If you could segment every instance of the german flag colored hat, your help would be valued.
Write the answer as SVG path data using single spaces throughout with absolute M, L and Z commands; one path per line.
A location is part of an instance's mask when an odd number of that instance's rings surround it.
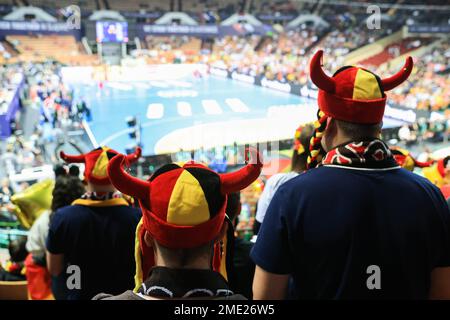
M 164 165 L 154 173 L 147 182 L 134 177 L 125 172 L 123 167 L 126 163 L 126 158 L 122 155 L 118 155 L 111 160 L 108 166 L 108 174 L 113 185 L 123 193 L 138 198 L 142 212 L 142 219 L 137 230 L 136 265 L 137 263 L 136 282 L 137 287 L 145 279 L 154 263 L 153 251 L 144 244 L 145 230 L 160 244 L 168 248 L 177 249 L 185 249 L 198 247 L 214 240 L 219 236 L 226 215 L 227 195 L 236 192 L 245 188 L 259 177 L 262 167 L 261 155 L 254 149 L 250 149 L 251 160 L 247 165 L 239 170 L 231 173 L 219 174 L 201 164 L 190 161 L 181 166 L 175 163 Z
M 68 163 L 85 163 L 85 168 L 84 175 L 86 180 L 94 184 L 101 185 L 106 185 L 111 183 L 108 177 L 107 172 L 107 166 L 110 160 L 115 156 L 119 154 L 118 152 L 105 146 L 93 150 L 88 153 L 79 155 L 68 155 L 61 151 L 60 154 L 61 159 Z M 134 153 L 126 156 L 124 156 L 128 164 L 134 163 L 141 155 L 141 148 L 137 147 Z
M 450 156 L 445 157 L 439 160 L 432 166 L 428 168 L 424 168 L 423 171 L 424 176 L 434 184 L 438 187 L 440 188 L 449 182 L 447 181 L 446 177 L 445 168 L 446 168 L 450 160 Z
M 386 97 L 385 92 L 394 89 L 408 78 L 413 68 L 413 61 L 411 57 L 408 57 L 402 69 L 396 74 L 388 78 L 383 79 L 371 72 L 363 68 L 354 66 L 347 66 L 340 69 L 330 78 L 322 69 L 321 62 L 324 51 L 320 50 L 312 58 L 310 64 L 310 76 L 313 83 L 319 88 L 318 101 L 318 106 L 326 115 L 339 120 L 355 123 L 366 124 L 375 124 L 382 121 L 386 103 Z
M 424 162 L 418 161 L 413 157 L 409 151 L 401 148 L 392 146 L 390 149 L 394 158 L 399 165 L 404 168 L 410 171 L 413 171 L 415 167 L 421 168 L 425 168 L 431 166 L 433 163 L 433 161 Z
M 318 161 L 321 138 L 326 128 L 328 117 L 352 123 L 365 124 L 376 124 L 382 121 L 385 109 L 387 97 L 384 92 L 394 89 L 408 78 L 413 68 L 413 61 L 411 57 L 408 57 L 402 69 L 393 76 L 383 79 L 364 68 L 353 66 L 346 66 L 341 68 L 331 77 L 326 74 L 322 68 L 322 63 L 323 51 L 319 50 L 312 58 L 310 62 L 310 77 L 312 82 L 319 88 L 318 97 L 318 120 L 314 123 L 315 131 L 310 143 L 310 156 L 308 159 L 308 167 L 313 168 L 320 162 Z

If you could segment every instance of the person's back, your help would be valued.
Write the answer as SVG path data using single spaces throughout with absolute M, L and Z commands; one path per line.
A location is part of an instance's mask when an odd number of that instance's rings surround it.
M 309 155 L 310 139 L 314 128 L 313 124 L 300 125 L 296 130 L 294 138 L 294 142 L 291 159 L 291 171 L 274 174 L 266 181 L 264 188 L 257 203 L 256 213 L 254 225 L 254 233 L 256 236 L 262 223 L 268 207 L 275 193 L 282 184 L 295 177 L 300 173 L 305 171 L 307 168 L 307 159 Z
M 135 178 L 124 171 L 125 156 L 115 156 L 108 165 L 108 173 L 112 183 L 121 192 L 138 198 L 142 211 L 142 219 L 136 231 L 136 246 L 140 258 L 136 262 L 136 286 L 134 292 L 129 291 L 117 296 L 102 293 L 94 297 L 94 300 L 103 299 L 113 300 L 160 299 L 245 299 L 241 295 L 235 294 L 227 283 L 227 279 L 232 271 L 232 265 L 226 261 L 230 252 L 228 244 L 234 240 L 231 220 L 227 215 L 227 197 L 251 184 L 260 174 L 262 167 L 261 157 L 256 150 L 246 150 L 246 154 L 251 153 L 251 161 L 238 171 L 224 174 L 218 174 L 202 164 L 191 161 L 181 166 L 174 163 L 162 166 L 146 181 Z
M 125 206 L 91 207 L 80 205 L 74 205 L 62 208 L 56 212 L 53 218 L 50 233 L 54 230 L 58 230 L 58 234 L 51 234 L 52 238 L 57 239 L 58 247 L 48 248 L 56 252 L 64 252 L 65 260 L 69 265 L 76 265 L 80 267 L 81 273 L 81 290 L 74 289 L 68 291 L 68 299 L 89 299 L 99 292 L 104 291 L 114 293 L 120 293 L 134 286 L 134 252 L 135 230 L 140 218 L 140 210 Z
M 231 261 L 232 267 L 227 274 L 230 287 L 234 292 L 241 294 L 250 300 L 252 297 L 252 283 L 255 269 L 255 265 L 250 258 L 250 253 L 253 246 L 253 242 L 237 237 L 234 231 L 239 223 L 239 216 L 241 212 L 240 192 L 228 194 L 226 212 L 234 227 L 234 228 L 227 230 L 229 239 L 233 238 L 234 240 L 232 245 L 228 249 L 228 244 L 226 254 Z
M 401 168 L 387 144 L 380 139 L 382 124 L 387 98 L 385 92 L 394 88 L 407 79 L 413 67 L 413 59 L 408 57 L 403 68 L 393 76 L 383 79 L 366 69 L 353 66 L 342 67 L 330 78 L 321 68 L 323 51 L 318 51 L 311 60 L 310 67 L 311 81 L 319 88 L 318 101 L 319 111 L 310 147 L 307 172 L 285 183 L 277 192 L 270 205 L 251 255 L 256 265 L 253 290 L 255 299 L 280 299 L 285 297 L 290 275 L 293 276 L 295 291 L 300 298 L 357 299 L 397 298 L 402 299 L 444 299 L 450 297 L 450 213 L 441 192 L 429 182 Z M 327 153 L 319 159 L 321 148 Z
M 320 167 L 305 173 L 283 185 L 274 199 L 275 205 L 281 206 L 280 211 L 292 214 L 283 216 L 290 241 L 288 248 L 301 254 L 293 255 L 292 272 L 300 298 L 304 297 L 321 299 L 346 298 L 407 298 L 424 299 L 428 297 L 432 269 L 450 261 L 442 261 L 450 254 L 444 255 L 442 244 L 448 243 L 449 234 L 442 227 L 442 221 L 450 217 L 443 206 L 438 208 L 435 204 L 443 201 L 435 187 L 425 179 L 403 169 L 397 169 L 385 171 L 370 171 L 341 168 Z M 380 288 L 370 289 L 370 277 L 378 266 L 380 271 Z M 338 189 L 340 196 L 335 196 Z M 285 257 L 291 256 L 286 252 Z
M 68 163 L 85 163 L 84 177 L 87 184 L 87 192 L 67 206 L 57 210 L 51 219 L 46 245 L 47 249 L 47 266 L 50 273 L 54 278 L 53 285 L 53 291 L 59 291 L 70 299 L 90 299 L 100 291 L 121 292 L 133 287 L 134 263 L 134 249 L 135 231 L 140 218 L 140 210 L 130 207 L 129 201 L 112 186 L 107 174 L 106 169 L 108 162 L 119 153 L 114 150 L 104 146 L 81 155 L 68 155 L 61 151 L 61 158 Z M 128 165 L 135 162 L 141 154 L 141 149 L 137 148 L 135 153 L 125 156 Z M 74 265 L 76 268 L 66 269 L 67 265 Z
M 25 270 L 24 261 L 27 255 L 26 244 L 27 237 L 22 236 L 17 239 L 10 241 L 8 248 L 10 258 L 4 267 L 4 269 L 0 263 L 0 281 L 21 281 L 26 280 L 25 274 Z

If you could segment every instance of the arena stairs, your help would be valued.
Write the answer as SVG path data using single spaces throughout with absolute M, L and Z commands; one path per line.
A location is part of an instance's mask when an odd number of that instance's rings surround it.
M 370 67 L 374 66 L 383 68 L 388 61 L 392 64 L 404 60 L 405 57 L 409 55 L 416 57 L 420 56 L 440 43 L 443 39 L 437 39 L 432 36 L 419 37 L 413 34 L 407 33 L 407 27 L 400 30 L 371 44 L 365 46 L 351 52 L 345 58 L 345 64 L 350 65 L 361 65 Z M 394 47 L 397 50 L 395 58 L 393 60 L 391 51 Z

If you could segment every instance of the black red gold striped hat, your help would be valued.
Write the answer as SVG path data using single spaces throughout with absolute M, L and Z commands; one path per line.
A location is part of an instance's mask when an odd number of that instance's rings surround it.
M 79 155 L 68 155 L 61 151 L 59 156 L 67 163 L 85 163 L 85 168 L 84 175 L 86 180 L 94 184 L 100 185 L 104 185 L 111 184 L 107 174 L 107 166 L 110 160 L 115 156 L 119 154 L 118 152 L 108 147 L 104 146 L 95 149 L 87 153 Z M 129 155 L 125 156 L 126 161 L 130 164 L 136 161 L 141 155 L 141 148 L 137 147 L 134 153 Z
M 310 76 L 313 83 L 319 88 L 318 101 L 319 108 L 326 116 L 345 121 L 354 123 L 367 124 L 375 124 L 382 121 L 386 103 L 386 97 L 385 92 L 394 89 L 408 78 L 413 68 L 413 61 L 411 57 L 408 57 L 402 69 L 393 76 L 383 79 L 371 72 L 361 67 L 351 66 L 346 66 L 340 69 L 330 78 L 322 69 L 321 62 L 324 51 L 320 50 L 312 58 L 310 64 Z
M 120 155 L 113 158 L 108 165 L 108 175 L 113 185 L 123 193 L 138 198 L 142 213 L 142 218 L 137 230 L 136 239 L 136 261 L 137 265 L 136 284 L 138 285 L 144 280 L 150 269 L 154 264 L 153 250 L 144 245 L 144 236 L 147 231 L 159 244 L 172 249 L 186 249 L 198 247 L 214 240 L 219 236 L 226 217 L 227 195 L 244 189 L 257 179 L 262 169 L 262 158 L 258 151 L 254 149 L 246 150 L 247 165 L 237 171 L 223 174 L 218 174 L 202 164 L 191 161 L 181 165 L 173 163 L 165 165 L 155 172 L 147 182 L 127 174 L 122 167 L 126 164 L 126 156 Z M 221 262 L 214 257 L 219 267 Z M 252 155 L 248 160 L 248 153 Z
M 155 172 L 147 182 L 134 177 L 125 172 L 123 168 L 126 160 L 125 156 L 119 155 L 113 158 L 108 165 L 108 173 L 112 183 L 119 191 L 138 198 L 143 212 L 143 222 L 146 229 L 159 243 L 169 248 L 192 248 L 206 243 L 212 240 L 220 230 L 224 220 L 226 203 L 226 195 L 243 189 L 252 183 L 259 176 L 262 167 L 261 156 L 256 150 L 252 149 L 252 162 L 236 172 L 222 174 L 218 174 L 202 164 L 191 161 L 181 166 L 174 163 L 165 165 Z
M 425 168 L 431 166 L 433 163 L 433 161 L 424 162 L 418 161 L 413 157 L 409 151 L 398 147 L 392 146 L 390 149 L 394 158 L 399 165 L 406 169 L 410 171 L 413 171 L 415 167 L 421 168 Z

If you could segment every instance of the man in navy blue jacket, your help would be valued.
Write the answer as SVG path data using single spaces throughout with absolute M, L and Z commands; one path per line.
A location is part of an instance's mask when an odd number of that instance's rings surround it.
M 408 58 L 402 70 L 391 78 L 382 79 L 369 71 L 356 67 L 343 67 L 330 77 L 325 74 L 320 65 L 322 50 L 313 57 L 310 64 L 311 79 L 319 88 L 318 104 L 320 109 L 310 147 L 309 170 L 281 186 L 275 195 L 268 209 L 251 256 L 257 266 L 253 284 L 254 299 L 283 299 L 286 295 L 289 276 L 292 276 L 294 289 L 299 298 L 320 299 L 404 299 L 450 298 L 450 212 L 441 192 L 427 180 L 399 167 L 386 144 L 379 139 L 386 100 L 385 91 L 391 90 L 407 79 L 413 67 L 412 59 Z M 321 160 L 319 151 L 321 146 L 327 153 Z
M 128 201 L 111 183 L 106 171 L 108 161 L 119 153 L 106 147 L 101 147 L 83 155 L 71 156 L 61 153 L 61 157 L 67 162 L 81 162 L 85 164 L 85 176 L 88 192 L 68 206 L 58 209 L 51 218 L 47 241 L 47 265 L 50 273 L 54 278 L 52 286 L 55 296 L 59 299 L 63 294 L 69 300 L 90 299 L 99 292 L 105 291 L 119 293 L 132 288 L 134 284 L 135 261 L 134 256 L 135 231 L 142 214 L 139 209 L 131 207 Z M 137 153 L 126 156 L 127 164 L 136 161 L 140 155 L 140 148 Z

